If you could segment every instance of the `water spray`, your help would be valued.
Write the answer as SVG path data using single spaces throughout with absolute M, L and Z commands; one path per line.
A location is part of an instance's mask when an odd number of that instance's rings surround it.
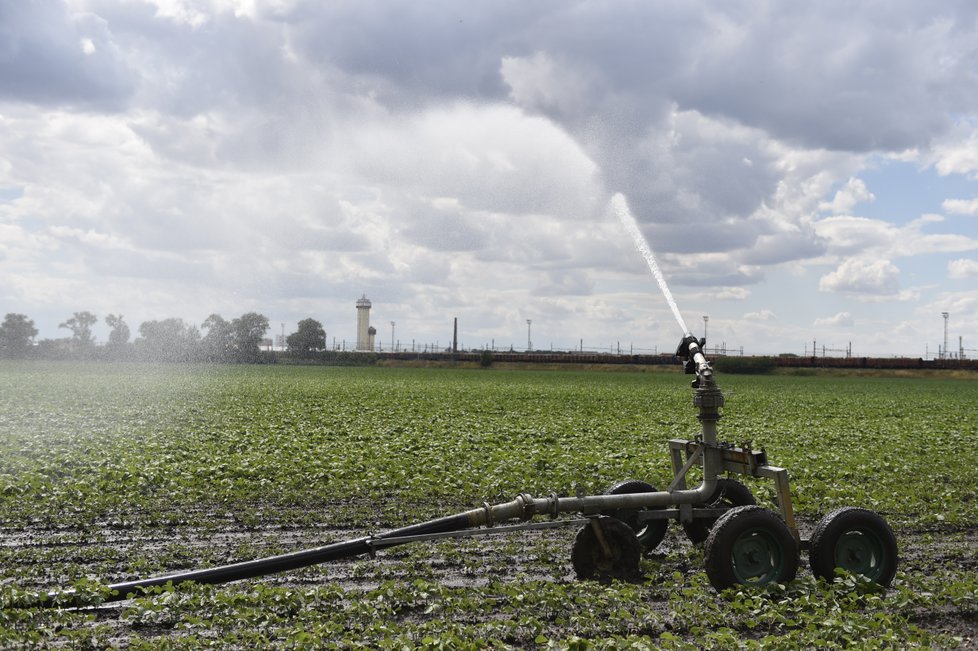
M 612 207 L 622 224 L 633 240 L 637 249 L 641 253 L 645 260 L 684 335 L 691 336 L 691 332 L 684 320 L 676 302 L 658 265 L 654 254 L 640 230 L 636 221 L 629 208 L 626 198 L 620 193 L 616 193 L 611 200 Z

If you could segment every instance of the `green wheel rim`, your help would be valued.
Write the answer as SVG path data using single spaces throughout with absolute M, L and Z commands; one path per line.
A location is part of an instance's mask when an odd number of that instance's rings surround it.
M 851 573 L 861 575 L 872 580 L 878 579 L 882 574 L 888 560 L 886 550 L 879 537 L 872 531 L 865 529 L 853 529 L 842 534 L 836 544 L 834 552 L 835 566 Z
M 733 544 L 731 555 L 734 575 L 738 583 L 763 586 L 777 581 L 784 569 L 785 554 L 782 546 L 775 536 L 765 529 L 751 529 L 740 535 Z

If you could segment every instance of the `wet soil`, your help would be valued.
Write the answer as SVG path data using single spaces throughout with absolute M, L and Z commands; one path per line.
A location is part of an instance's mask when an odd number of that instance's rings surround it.
M 356 509 L 343 508 L 320 516 L 305 514 L 302 524 L 268 515 L 261 523 L 245 522 L 234 513 L 206 510 L 185 516 L 186 524 L 117 526 L 107 521 L 90 528 L 50 528 L 38 527 L 4 528 L 0 541 L 0 554 L 4 567 L 0 582 L 28 589 L 48 590 L 82 577 L 113 583 L 259 558 L 316 547 L 387 530 L 405 524 L 376 513 L 375 521 L 359 527 L 346 516 Z M 362 556 L 255 579 L 267 585 L 300 587 L 334 585 L 353 593 L 370 591 L 388 580 L 409 582 L 419 578 L 452 588 L 484 586 L 494 581 L 566 583 L 575 579 L 569 555 L 578 527 L 564 528 L 411 544 L 379 551 L 374 558 Z M 957 573 L 978 573 L 978 527 L 925 531 L 897 530 L 902 572 L 930 574 L 946 571 Z M 924 630 L 961 637 L 964 648 L 978 648 L 978 610 L 929 609 L 913 613 L 913 623 Z M 700 549 L 691 545 L 674 525 L 665 540 L 648 558 L 660 566 L 659 576 L 702 571 Z M 114 628 L 115 639 L 124 643 L 128 633 L 122 613 L 129 602 L 107 604 L 92 610 L 98 623 Z M 815 522 L 804 520 L 800 522 L 803 539 L 814 529 Z M 800 572 L 807 572 L 807 557 L 803 552 Z M 662 614 L 668 615 L 669 603 L 661 602 Z

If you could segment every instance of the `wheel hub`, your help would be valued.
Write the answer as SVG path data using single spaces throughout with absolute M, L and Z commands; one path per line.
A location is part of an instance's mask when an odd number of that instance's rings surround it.
M 836 565 L 850 572 L 863 575 L 871 579 L 877 578 L 883 564 L 883 553 L 881 544 L 877 538 L 862 531 L 854 530 L 846 533 L 840 537 L 836 547 Z
M 773 580 L 781 571 L 782 558 L 783 552 L 777 542 L 764 531 L 754 530 L 745 533 L 739 537 L 734 545 L 732 556 L 735 574 L 740 582 L 766 584 Z

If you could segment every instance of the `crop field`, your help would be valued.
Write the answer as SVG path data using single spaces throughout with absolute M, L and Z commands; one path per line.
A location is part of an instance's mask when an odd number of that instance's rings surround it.
M 882 513 L 896 531 L 902 564 L 888 591 L 850 575 L 829 584 L 811 577 L 804 552 L 798 578 L 788 585 L 714 592 L 703 570 L 703 547 L 691 544 L 674 522 L 664 543 L 641 559 L 642 580 L 606 584 L 575 580 L 570 558 L 575 527 L 410 544 L 377 553 L 231 584 L 165 586 L 129 600 L 102 603 L 109 583 L 247 560 L 367 535 L 531 493 L 535 496 L 601 493 L 616 480 L 635 477 L 664 488 L 671 479 L 667 440 L 695 437 L 699 430 L 688 377 L 668 371 L 647 373 L 258 366 L 164 366 L 34 362 L 0 365 L 0 648 L 448 648 L 695 649 L 708 648 L 965 648 L 978 646 L 978 380 L 879 377 L 718 376 L 727 398 L 719 438 L 766 448 L 771 463 L 789 468 L 802 535 L 808 535 L 823 514 L 841 505 L 863 506 Z M 73 588 L 88 605 L 82 608 L 38 606 L 39 596 L 57 588 Z M 747 479 L 760 504 L 773 506 L 773 483 Z

